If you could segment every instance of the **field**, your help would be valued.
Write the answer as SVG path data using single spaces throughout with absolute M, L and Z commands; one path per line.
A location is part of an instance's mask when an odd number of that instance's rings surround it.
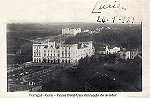
M 88 64 L 83 67 L 85 68 L 71 68 L 63 70 L 56 75 L 54 79 L 47 83 L 43 85 L 42 91 L 47 92 L 58 91 L 65 92 L 63 91 L 83 92 L 106 92 L 110 91 L 115 92 L 137 92 L 142 91 L 142 84 L 141 68 L 141 64 L 102 64 L 94 63 L 92 64 Z

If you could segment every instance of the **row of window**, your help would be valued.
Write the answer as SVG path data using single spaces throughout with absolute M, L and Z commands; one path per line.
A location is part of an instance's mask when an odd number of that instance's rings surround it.
M 45 59 L 41 60 L 40 58 L 34 58 L 34 62 L 38 62 L 51 63 L 71 63 L 71 60 L 64 60 L 63 58 L 62 62 L 60 59 L 49 60 L 51 59 Z
M 54 56 L 60 57 L 60 54 L 59 53 L 55 54 L 56 53 L 51 54 L 53 53 L 49 54 L 48 52 L 48 55 L 45 51 L 44 53 L 44 56 L 52 56 L 56 57 Z M 69 53 L 63 52 L 62 53 L 62 57 L 70 57 L 70 51 Z M 34 52 L 34 56 L 41 56 L 41 53 L 39 52 Z M 92 54 L 90 53 L 92 52 L 86 52 L 79 54 L 80 55 Z
M 62 52 L 62 57 L 70 57 L 70 53 L 69 52 L 67 56 L 67 53 L 63 54 Z M 56 57 L 54 56 L 60 57 L 60 54 L 55 55 L 57 54 L 49 54 L 47 56 L 52 56 Z M 44 52 L 44 56 L 46 56 L 46 52 L 45 54 Z
M 34 58 L 34 62 L 41 62 L 41 59 L 39 58 Z
M 34 52 L 34 56 L 41 56 L 40 52 Z
M 37 49 L 37 50 L 41 48 L 41 46 L 33 46 L 33 49 Z

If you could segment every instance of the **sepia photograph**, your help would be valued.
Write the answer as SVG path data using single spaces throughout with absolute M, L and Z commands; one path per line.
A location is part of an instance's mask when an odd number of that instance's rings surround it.
M 8 23 L 7 26 L 7 92 L 72 92 L 142 92 L 142 22 L 138 23 L 128 23 L 128 21 L 123 22 L 119 23 L 105 23 L 106 19 L 98 17 L 97 22 L 61 22 L 39 23 Z
M 148 98 L 149 94 L 150 82 L 149 74 L 150 70 L 149 63 L 150 65 L 149 54 L 150 47 L 149 30 L 149 4 L 144 0 L 97 0 L 64 0 L 5 0 L 0 5 L 0 34 L 1 38 L 0 43 L 0 98 L 52 98 L 50 97 L 57 98 L 87 98 L 85 97 L 94 98 L 111 98 L 109 97 L 118 98 Z

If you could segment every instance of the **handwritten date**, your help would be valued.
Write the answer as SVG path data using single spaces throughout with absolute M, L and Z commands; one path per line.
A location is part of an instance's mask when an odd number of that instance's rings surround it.
M 134 17 L 132 16 L 127 16 L 129 17 L 123 16 L 115 16 L 110 18 L 102 16 L 98 16 L 97 21 L 97 22 L 102 23 L 134 23 Z

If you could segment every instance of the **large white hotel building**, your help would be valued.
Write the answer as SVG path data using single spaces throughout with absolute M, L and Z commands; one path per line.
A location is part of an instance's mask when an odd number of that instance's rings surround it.
M 92 41 L 86 42 L 79 42 L 75 44 L 65 44 L 60 42 L 52 41 L 48 39 L 47 40 L 47 41 L 40 43 L 34 43 L 32 47 L 33 47 L 33 62 L 37 62 L 37 63 L 41 62 L 56 63 L 68 63 L 77 64 L 78 62 L 81 58 L 85 58 L 87 56 L 92 56 L 94 54 L 95 50 L 93 46 L 93 42 Z M 62 33 L 64 36 L 64 34 L 68 33 L 66 34 L 71 34 L 76 35 L 76 34 L 81 32 L 78 32 L 82 30 L 78 29 L 70 29 L 66 28 L 68 29 L 62 29 Z M 66 30 L 66 33 L 65 32 Z M 70 31 L 72 32 L 69 32 Z

